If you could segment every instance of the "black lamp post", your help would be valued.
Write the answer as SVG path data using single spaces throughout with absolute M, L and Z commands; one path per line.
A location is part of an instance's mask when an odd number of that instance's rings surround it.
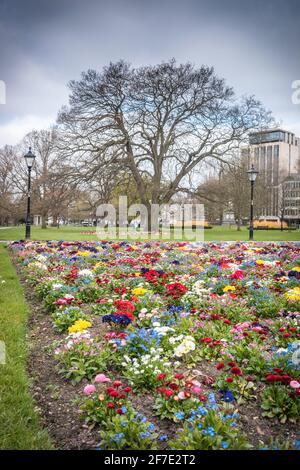
M 35 159 L 35 155 L 31 152 L 31 147 L 29 147 L 29 150 L 26 155 L 24 155 L 28 170 L 28 183 L 27 204 L 26 224 L 25 235 L 25 239 L 30 239 L 31 222 L 30 207 L 30 201 L 31 181 L 31 170 Z
M 249 240 L 253 240 L 253 231 L 254 233 L 253 226 L 253 202 L 254 188 L 254 184 L 256 179 L 259 172 L 255 169 L 253 164 L 252 163 L 251 169 L 248 171 L 247 172 L 249 180 L 251 184 L 251 198 L 250 213 L 250 217 L 249 236 Z

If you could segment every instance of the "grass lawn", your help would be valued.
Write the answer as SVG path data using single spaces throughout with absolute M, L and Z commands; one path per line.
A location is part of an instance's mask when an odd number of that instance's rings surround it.
M 46 229 L 42 229 L 39 227 L 31 227 L 31 238 L 34 240 L 88 240 L 86 241 L 97 239 L 97 236 L 92 232 L 95 232 L 95 228 L 91 227 L 84 227 L 62 226 L 59 229 L 50 227 Z M 216 226 L 211 229 L 208 229 L 204 231 L 205 241 L 229 241 L 248 240 L 248 229 L 243 227 L 241 231 L 237 231 L 235 225 L 230 228 L 224 227 Z M 258 241 L 300 241 L 300 230 L 286 231 L 274 230 L 262 231 L 264 230 L 254 231 L 254 238 Z M 0 240 L 15 240 L 24 239 L 25 227 L 0 228 Z M 91 234 L 86 234 L 91 231 Z
M 6 352 L 6 364 L 0 364 L 0 449 L 13 449 L 17 450 L 26 449 L 30 450 L 39 449 L 52 449 L 50 438 L 47 433 L 41 429 L 38 417 L 34 410 L 34 405 L 29 392 L 29 380 L 26 373 L 26 326 L 28 314 L 28 309 L 23 296 L 23 291 L 4 245 L 0 249 L 0 340 L 5 342 Z

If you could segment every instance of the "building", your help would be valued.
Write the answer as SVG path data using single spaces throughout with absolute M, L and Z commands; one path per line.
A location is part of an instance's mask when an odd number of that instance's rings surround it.
M 300 227 L 300 173 L 292 174 L 289 176 L 281 183 L 279 193 L 279 209 L 281 218 L 288 222 L 289 226 L 293 226 Z
M 262 215 L 267 216 L 280 216 L 279 197 L 280 199 L 280 184 L 292 175 L 300 172 L 300 138 L 297 138 L 293 133 L 280 129 L 271 129 L 249 134 L 249 142 L 250 146 L 247 150 L 249 159 L 249 167 L 252 162 L 256 168 L 264 178 L 267 193 L 266 204 Z

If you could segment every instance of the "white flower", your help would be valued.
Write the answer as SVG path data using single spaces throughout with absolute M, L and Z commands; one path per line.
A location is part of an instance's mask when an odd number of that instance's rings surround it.
M 87 277 L 94 278 L 95 275 L 91 270 L 87 269 L 83 269 L 78 272 L 78 276 L 83 277 Z

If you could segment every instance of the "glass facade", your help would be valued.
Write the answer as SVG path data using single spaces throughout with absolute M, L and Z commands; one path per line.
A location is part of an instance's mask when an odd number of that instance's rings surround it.
M 249 139 L 251 145 L 255 144 L 259 144 L 271 142 L 285 141 L 285 132 L 281 131 L 270 131 L 272 132 L 260 133 L 250 134 Z

